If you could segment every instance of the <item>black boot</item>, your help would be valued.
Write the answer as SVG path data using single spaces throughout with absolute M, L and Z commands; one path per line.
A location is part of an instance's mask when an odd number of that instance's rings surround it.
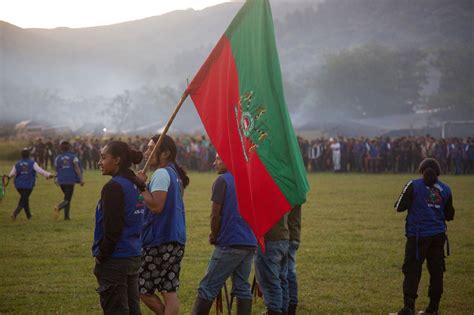
M 275 311 L 267 308 L 266 315 L 282 315 L 281 311 Z
M 252 304 L 253 300 L 251 299 L 243 299 L 237 298 L 236 315 L 250 315 L 252 310 Z
M 214 301 L 210 300 L 203 299 L 198 296 L 195 301 L 194 304 L 192 312 L 192 315 L 208 315 L 212 306 L 213 302 Z
M 286 314 L 291 315 L 295 315 L 296 313 L 297 304 L 290 304 L 288 309 L 288 313 Z

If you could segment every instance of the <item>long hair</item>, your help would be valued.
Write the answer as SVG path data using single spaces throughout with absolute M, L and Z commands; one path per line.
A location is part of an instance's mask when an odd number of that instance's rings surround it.
M 428 186 L 433 186 L 437 181 L 441 173 L 441 168 L 439 163 L 436 159 L 432 158 L 426 158 L 420 163 L 419 167 L 419 171 L 423 176 L 424 183 Z
M 141 162 L 143 158 L 143 154 L 142 152 L 131 149 L 127 143 L 120 141 L 112 141 L 107 144 L 107 152 L 115 158 L 120 157 L 119 167 L 120 171 L 128 170 L 133 164 L 137 164 Z
M 173 139 L 169 135 L 164 135 L 164 139 L 159 148 L 157 148 L 155 155 L 158 161 L 162 152 L 170 151 L 169 161 L 174 163 L 176 167 L 178 174 L 180 178 L 183 183 L 183 187 L 186 188 L 189 184 L 190 180 L 186 172 L 176 161 L 177 150 L 176 145 Z M 160 136 L 160 135 L 156 135 L 151 138 L 156 145 Z

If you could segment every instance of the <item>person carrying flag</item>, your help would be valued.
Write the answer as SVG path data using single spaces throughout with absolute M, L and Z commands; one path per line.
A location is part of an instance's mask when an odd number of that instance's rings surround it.
M 216 154 L 214 167 L 219 176 L 214 183 L 212 189 L 211 231 L 209 237 L 209 243 L 216 246 L 210 260 L 206 274 L 199 284 L 198 295 L 195 301 L 192 313 L 194 315 L 208 315 L 212 304 L 228 277 L 232 277 L 232 289 L 231 294 L 237 298 L 237 315 L 251 315 L 252 303 L 251 287 L 248 281 L 251 270 L 253 258 L 257 244 L 256 238 L 248 225 L 240 215 L 237 200 L 234 179 L 221 158 Z
M 64 200 L 57 205 L 54 209 L 55 218 L 59 217 L 59 211 L 64 209 L 64 220 L 70 220 L 70 210 L 71 202 L 74 190 L 74 185 L 79 182 L 82 187 L 84 184 L 80 163 L 78 157 L 70 151 L 70 143 L 66 141 L 63 141 L 60 146 L 62 153 L 57 156 L 55 160 L 55 166 L 57 174 L 56 180 L 64 194 Z
M 445 271 L 445 263 L 444 246 L 447 241 L 446 228 L 446 221 L 453 220 L 455 211 L 453 205 L 452 196 L 450 187 L 438 179 L 441 172 L 440 164 L 434 158 L 427 158 L 420 163 L 419 168 L 422 178 L 408 181 L 394 207 L 399 213 L 408 210 L 406 221 L 406 237 L 405 256 L 403 266 L 404 279 L 403 284 L 404 306 L 397 314 L 404 315 L 410 315 L 415 314 L 415 302 L 422 271 L 422 266 L 426 258 L 430 277 L 430 282 L 428 294 L 430 298 L 429 306 L 418 314 L 438 314 L 440 300 L 443 292 L 443 275 Z
M 184 189 L 189 185 L 189 178 L 186 173 L 176 162 L 177 149 L 174 140 L 166 134 L 163 141 L 152 156 L 153 149 L 158 141 L 159 137 L 155 136 L 150 140 L 145 156 L 149 161 L 150 167 L 155 170 L 147 187 L 142 194 L 146 208 L 145 207 L 144 222 L 142 232 L 142 260 L 139 275 L 139 287 L 141 300 L 156 314 L 179 314 L 179 302 L 177 293 L 180 283 L 179 278 L 182 260 L 184 253 L 186 240 L 185 209 L 183 199 Z M 141 171 L 137 175 L 144 181 L 148 180 L 145 173 Z M 155 292 L 160 292 L 164 299 L 164 304 Z
M 30 159 L 30 151 L 24 148 L 21 152 L 21 159 L 14 165 L 9 174 L 9 178 L 14 178 L 14 185 L 20 195 L 20 199 L 17 208 L 12 212 L 11 217 L 13 222 L 23 208 L 28 219 L 32 218 L 31 210 L 29 204 L 29 197 L 33 190 L 36 180 L 36 173 L 44 176 L 48 179 L 53 178 L 54 176 L 40 167 L 36 162 Z

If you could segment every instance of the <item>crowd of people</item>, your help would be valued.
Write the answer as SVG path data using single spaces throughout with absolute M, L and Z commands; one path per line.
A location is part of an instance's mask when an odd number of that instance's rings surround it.
M 87 170 L 91 170 L 98 169 L 98 162 L 100 158 L 100 152 L 107 142 L 115 140 L 119 140 L 125 142 L 133 149 L 145 153 L 148 141 L 147 137 L 134 136 L 136 137 L 114 137 L 101 139 L 94 137 L 77 137 L 71 140 L 71 150 L 79 159 L 82 169 Z M 200 171 L 209 171 L 212 167 L 213 158 L 215 155 L 215 150 L 209 141 L 205 136 L 198 136 L 183 135 L 175 137 L 180 164 L 184 166 L 187 170 Z M 46 170 L 54 168 L 54 161 L 56 157 L 61 151 L 60 147 L 61 139 L 57 138 L 54 139 L 50 138 L 43 139 L 39 138 L 30 142 L 27 147 L 33 160 L 37 162 L 39 166 Z M 133 166 L 137 169 L 141 169 L 144 164 L 143 160 L 139 165 Z
M 308 140 L 298 137 L 302 156 L 308 172 L 334 171 L 339 172 L 369 172 L 373 173 L 384 172 L 402 173 L 411 172 L 416 172 L 420 162 L 426 158 L 434 158 L 440 163 L 442 174 L 474 174 L 474 137 L 463 138 L 437 139 L 428 135 L 420 137 L 405 137 L 393 138 L 385 137 L 367 138 L 363 137 L 355 138 L 338 137 L 334 138 L 323 138 Z
M 347 137 L 321 138 L 310 140 L 298 137 L 303 160 L 308 172 L 322 172 L 326 171 L 345 172 L 364 172 L 371 173 L 388 172 L 397 173 L 416 172 L 418 164 L 425 158 L 432 157 L 439 161 L 443 174 L 474 174 L 474 137 L 439 139 L 427 135 L 420 137 L 401 137 L 395 138 L 383 137 L 369 138 L 363 137 L 355 138 Z M 206 136 L 198 136 L 183 135 L 175 137 L 180 164 L 188 170 L 197 171 L 209 171 L 212 167 L 212 161 L 216 151 Z M 96 138 L 78 137 L 71 142 L 73 152 L 77 155 L 84 170 L 97 169 L 101 149 L 106 143 L 115 138 L 102 139 Z M 44 139 L 39 138 L 28 145 L 32 158 L 44 169 L 53 168 L 55 156 L 60 152 L 60 139 Z M 145 153 L 148 138 L 136 136 L 116 139 L 126 142 L 131 148 Z M 143 161 L 136 168 L 144 167 Z

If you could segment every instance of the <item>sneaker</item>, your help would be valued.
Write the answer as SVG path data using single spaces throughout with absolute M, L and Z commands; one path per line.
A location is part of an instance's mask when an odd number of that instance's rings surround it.
M 424 310 L 423 312 L 423 310 L 418 312 L 418 315 L 439 315 L 439 312 L 437 311 L 432 311 L 428 309 Z
M 10 215 L 11 222 L 15 222 L 16 218 L 17 217 L 13 214 Z

